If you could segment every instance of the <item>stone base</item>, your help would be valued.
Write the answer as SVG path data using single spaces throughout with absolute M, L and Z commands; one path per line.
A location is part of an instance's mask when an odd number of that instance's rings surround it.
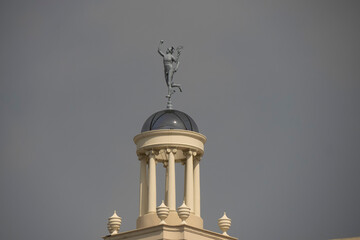
M 236 238 L 207 230 L 185 225 L 170 226 L 168 225 L 159 225 L 125 232 L 120 232 L 119 234 L 109 235 L 102 238 L 105 240 L 180 240 L 178 239 L 187 240 L 238 240 Z
M 136 229 L 144 228 L 157 225 L 160 223 L 160 219 L 158 217 L 156 213 L 147 213 L 147 214 L 137 218 Z M 201 217 L 197 216 L 192 213 L 190 213 L 190 215 L 186 222 L 187 225 L 195 227 L 202 229 L 203 227 L 203 220 Z M 182 220 L 178 217 L 178 215 L 176 211 L 170 211 L 169 216 L 165 219 L 166 225 L 174 226 L 177 225 L 181 225 Z

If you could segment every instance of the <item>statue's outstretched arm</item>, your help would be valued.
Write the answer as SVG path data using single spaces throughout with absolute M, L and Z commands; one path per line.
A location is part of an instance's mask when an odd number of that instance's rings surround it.
M 161 51 L 160 47 L 163 43 L 165 41 L 161 40 L 158 47 L 158 53 L 163 57 L 164 57 L 164 53 Z

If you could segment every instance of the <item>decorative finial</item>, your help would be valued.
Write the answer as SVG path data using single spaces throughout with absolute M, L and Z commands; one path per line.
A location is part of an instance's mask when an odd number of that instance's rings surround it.
M 157 214 L 161 221 L 159 224 L 166 224 L 165 219 L 168 217 L 169 213 L 169 207 L 167 207 L 164 203 L 164 201 L 162 201 L 161 205 L 159 205 L 156 209 Z
M 186 206 L 185 201 L 183 201 L 183 204 L 179 207 L 178 208 L 178 215 L 181 220 L 182 220 L 182 224 L 186 224 L 186 221 L 185 221 L 190 215 L 190 207 Z
M 222 231 L 224 232 L 221 234 L 228 236 L 227 231 L 230 227 L 231 225 L 231 219 L 226 216 L 226 212 L 224 212 L 224 215 L 220 218 L 218 220 L 218 225 L 221 230 Z
M 114 213 L 108 220 L 107 229 L 108 227 L 109 232 L 111 235 L 118 234 L 119 232 L 120 227 L 122 220 L 122 218 L 117 215 L 115 210 Z
M 172 103 L 171 98 L 172 94 L 176 92 L 177 91 L 173 88 L 178 88 L 179 91 L 182 92 L 181 84 L 177 84 L 173 82 L 173 75 L 177 72 L 179 65 L 179 59 L 181 52 L 183 48 L 182 46 L 178 46 L 176 49 L 172 46 L 168 48 L 164 54 L 161 50 L 160 47 L 164 42 L 164 40 L 160 40 L 160 43 L 158 47 L 158 52 L 163 58 L 164 69 L 165 79 L 168 89 L 168 95 L 165 97 L 168 99 L 167 103 L 167 107 L 168 109 L 172 109 Z M 176 50 L 176 53 L 174 53 L 174 50 Z

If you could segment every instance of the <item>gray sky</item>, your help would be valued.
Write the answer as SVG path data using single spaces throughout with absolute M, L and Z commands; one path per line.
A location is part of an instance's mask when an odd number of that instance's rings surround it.
M 106 234 L 107 219 L 115 209 L 123 219 L 122 231 L 134 229 L 138 212 L 138 192 L 139 164 L 132 139 L 139 132 L 146 118 L 166 105 L 166 89 L 161 58 L 156 52 L 159 39 L 165 39 L 165 45 L 184 45 L 180 67 L 173 80 L 183 85 L 184 93 L 174 95 L 174 105 L 194 118 L 203 134 L 207 136 L 205 155 L 201 163 L 202 214 L 206 229 L 219 232 L 217 220 L 225 210 L 233 221 L 229 234 L 245 240 L 326 239 L 360 235 L 360 106 L 360 3 L 356 1 L 1 1 L 0 6 L 0 193 L 0 239 L 30 239 L 97 239 Z M 163 197 L 163 168 L 158 166 L 158 205 Z M 177 167 L 179 205 L 182 193 L 182 167 Z

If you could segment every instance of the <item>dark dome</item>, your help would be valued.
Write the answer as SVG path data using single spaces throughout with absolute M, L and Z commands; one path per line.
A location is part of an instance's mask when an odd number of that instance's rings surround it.
M 155 113 L 150 116 L 145 122 L 143 125 L 141 132 L 160 129 L 179 129 L 192 131 L 199 132 L 198 128 L 194 120 L 188 115 L 187 114 L 177 110 L 171 109 L 167 109 Z

